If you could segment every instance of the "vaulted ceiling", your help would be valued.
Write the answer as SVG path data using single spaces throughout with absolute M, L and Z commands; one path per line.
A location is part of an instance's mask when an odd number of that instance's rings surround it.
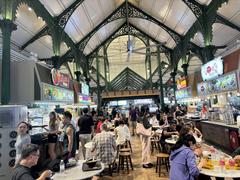
M 76 47 L 82 53 L 81 57 L 84 61 L 88 61 L 90 69 L 91 86 L 96 86 L 97 76 L 96 52 L 98 52 L 99 60 L 99 65 L 100 85 L 104 86 L 108 83 L 113 85 L 113 89 L 137 89 L 145 87 L 151 78 L 153 83 L 158 83 L 159 79 L 157 68 L 158 68 L 156 52 L 156 47 L 150 45 L 166 42 L 164 46 L 161 46 L 161 55 L 163 78 L 164 84 L 170 77 L 170 73 L 174 67 L 177 67 L 178 71 L 182 71 L 181 64 L 186 61 L 181 60 L 181 52 L 191 54 L 189 60 L 189 73 L 193 72 L 202 65 L 201 53 L 205 46 L 208 39 L 203 37 L 209 32 L 204 28 L 201 32 L 195 30 L 199 23 L 205 23 L 204 18 L 214 16 L 214 20 L 211 31 L 212 33 L 212 46 L 227 46 L 220 49 L 214 49 L 214 56 L 223 55 L 227 50 L 237 47 L 240 39 L 240 0 L 221 0 L 217 1 L 211 0 L 130 0 L 126 2 L 125 0 L 37 0 L 33 3 L 28 0 L 21 0 L 26 3 L 21 3 L 17 10 L 16 18 L 17 30 L 12 33 L 12 44 L 20 49 L 22 53 L 29 53 L 37 55 L 40 60 L 48 60 L 55 55 L 53 48 L 53 42 L 51 30 L 52 26 L 49 22 L 49 16 L 56 23 L 58 27 L 63 29 L 65 38 L 63 38 L 60 47 L 61 64 L 67 62 L 70 68 L 74 71 L 74 66 L 70 61 L 74 58 L 72 46 Z M 150 52 L 152 52 L 150 70 L 146 65 L 146 49 L 141 49 L 140 53 L 133 53 L 129 54 L 127 51 L 127 44 L 129 37 L 134 44 L 133 47 L 136 49 L 148 46 L 146 43 L 148 39 L 150 47 Z M 108 64 L 108 73 L 105 72 L 104 62 Z M 107 56 L 107 62 L 103 61 L 106 54 Z M 217 10 L 216 17 L 214 11 L 215 6 Z M 104 47 L 107 47 L 105 54 Z M 207 16 L 202 16 L 205 12 Z M 136 83 L 132 83 L 135 78 Z M 118 83 L 119 79 L 123 82 Z M 173 53 L 174 56 L 169 55 Z

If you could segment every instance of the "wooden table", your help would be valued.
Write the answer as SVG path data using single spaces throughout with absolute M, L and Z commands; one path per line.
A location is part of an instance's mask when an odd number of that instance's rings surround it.
M 104 169 L 104 165 L 105 164 L 101 163 L 101 169 L 92 171 L 82 171 L 82 165 L 84 161 L 82 160 L 80 160 L 75 167 L 70 168 L 65 170 L 65 172 L 60 174 L 61 173 L 57 173 L 51 178 L 54 180 L 80 180 L 88 178 L 90 178 L 101 173 Z

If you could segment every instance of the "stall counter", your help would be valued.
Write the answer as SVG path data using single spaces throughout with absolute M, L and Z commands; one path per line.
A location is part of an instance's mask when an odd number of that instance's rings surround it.
M 230 154 L 239 146 L 238 127 L 235 125 L 228 125 L 224 123 L 220 122 L 212 121 L 201 121 L 200 123 L 202 131 L 203 137 L 206 142 L 216 146 L 222 149 L 226 152 Z

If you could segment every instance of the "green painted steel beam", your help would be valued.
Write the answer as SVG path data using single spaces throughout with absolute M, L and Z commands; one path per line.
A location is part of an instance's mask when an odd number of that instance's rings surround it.
M 215 23 L 220 23 L 230 27 L 233 29 L 238 30 L 236 31 L 240 31 L 240 27 L 233 23 L 228 20 L 222 16 L 218 14 L 217 13 Z

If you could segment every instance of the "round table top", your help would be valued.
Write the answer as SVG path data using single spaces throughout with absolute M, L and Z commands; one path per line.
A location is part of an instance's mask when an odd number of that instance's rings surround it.
M 223 170 L 222 172 L 220 167 L 216 168 L 215 166 L 215 169 L 212 170 L 203 168 L 202 169 L 200 172 L 202 174 L 213 177 L 231 178 L 239 178 L 240 176 L 240 170 Z
M 172 138 L 169 138 L 165 140 L 166 143 L 171 144 L 176 144 L 177 140 L 176 140 Z
M 93 177 L 93 176 L 97 175 L 103 171 L 104 169 L 104 165 L 105 164 L 101 163 L 101 169 L 92 171 L 82 171 L 82 166 L 83 162 L 86 162 L 83 160 L 79 160 L 76 166 L 65 170 L 64 173 L 57 173 L 51 178 L 54 180 L 80 180 Z
M 85 148 L 90 149 L 92 148 L 93 142 L 91 141 L 87 143 L 84 145 Z

